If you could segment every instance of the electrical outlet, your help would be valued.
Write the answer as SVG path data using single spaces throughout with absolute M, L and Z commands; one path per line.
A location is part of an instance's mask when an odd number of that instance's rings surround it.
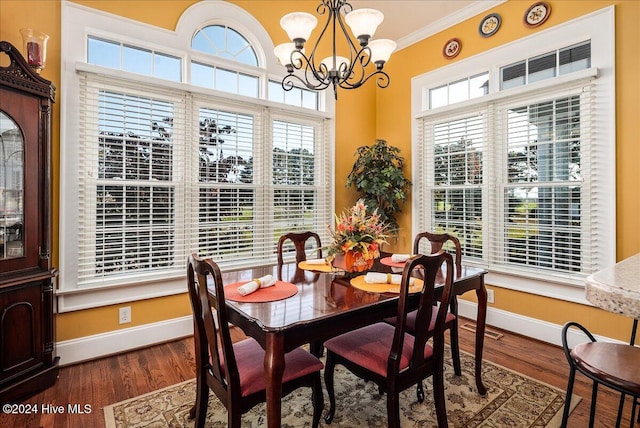
M 121 324 L 130 323 L 131 321 L 131 308 L 132 307 L 128 306 L 127 307 L 123 307 L 119 308 L 119 323 Z
M 487 289 L 487 299 L 488 303 L 495 303 L 494 294 L 494 290 L 492 289 Z

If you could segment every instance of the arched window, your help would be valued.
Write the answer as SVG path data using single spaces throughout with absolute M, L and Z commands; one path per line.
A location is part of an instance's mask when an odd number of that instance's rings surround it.
M 230 26 L 216 24 L 203 27 L 196 31 L 191 41 L 191 48 L 198 52 L 193 55 L 190 66 L 191 68 L 190 83 L 199 86 L 256 98 L 260 97 L 260 78 L 263 74 L 263 70 L 258 69 L 259 63 L 256 51 L 249 41 L 241 34 Z M 199 55 L 200 51 L 208 55 Z M 221 57 L 226 61 L 220 61 Z M 245 68 L 243 65 L 250 66 Z
M 253 48 L 247 39 L 237 31 L 227 26 L 219 25 L 209 25 L 197 31 L 192 40 L 191 48 L 200 51 L 216 56 L 229 59 L 252 66 L 258 66 L 258 59 Z

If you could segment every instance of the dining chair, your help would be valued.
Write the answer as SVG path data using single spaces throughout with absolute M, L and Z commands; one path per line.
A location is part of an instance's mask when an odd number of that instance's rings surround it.
M 455 267 L 457 275 L 461 275 L 461 247 L 458 238 L 448 233 L 441 233 L 421 232 L 414 237 L 413 254 L 420 254 L 420 245 L 422 239 L 427 239 L 430 244 L 430 253 L 438 253 L 449 240 L 452 243 L 455 250 Z M 450 334 L 451 351 L 453 363 L 454 372 L 457 376 L 461 375 L 460 353 L 458 335 L 458 323 L 457 316 L 458 308 L 456 295 L 452 295 L 449 310 L 446 315 L 445 322 L 445 330 L 449 330 Z M 407 316 L 407 331 L 413 335 L 415 332 L 415 322 L 417 311 L 412 311 Z M 434 331 L 437 311 L 432 311 L 432 319 L 428 326 L 428 338 L 432 335 Z M 418 383 L 416 392 L 418 401 L 424 400 L 424 390 L 422 382 Z M 391 317 L 384 320 L 391 324 L 395 324 L 397 318 Z M 438 306 L 438 302 L 434 303 Z
M 204 427 L 207 410 L 209 391 L 211 389 L 228 410 L 228 427 L 241 427 L 241 416 L 258 404 L 266 401 L 266 384 L 264 368 L 264 350 L 252 337 L 232 344 L 224 293 L 224 286 L 218 265 L 210 259 L 202 259 L 194 254 L 189 257 L 187 271 L 189 295 L 193 312 L 196 361 L 196 402 L 189 415 L 191 419 L 195 418 L 195 426 L 199 428 Z M 283 375 L 282 392 L 285 396 L 301 386 L 312 387 L 313 422 L 312 427 L 318 426 L 323 406 L 323 397 L 320 372 L 324 366 L 320 360 L 301 348 L 297 348 L 285 355 L 285 369 Z
M 287 241 L 291 241 L 295 250 L 296 260 L 296 264 L 301 262 L 307 260 L 307 244 L 311 239 L 311 248 L 315 248 L 316 254 L 316 258 L 322 258 L 322 248 L 320 236 L 316 233 L 311 231 L 306 231 L 302 232 L 289 232 L 279 237 L 277 248 L 278 278 L 283 281 L 283 271 L 285 247 Z M 311 353 L 318 357 L 322 357 L 324 350 L 322 342 L 313 342 L 309 344 Z M 300 283 L 305 277 L 305 272 L 300 269 L 296 269 L 295 275 L 291 278 L 287 278 L 288 282 Z M 316 283 L 320 275 L 316 273 L 308 283 L 311 284 Z
M 447 427 L 446 408 L 444 390 L 444 369 L 443 364 L 444 342 L 444 327 L 448 304 L 452 293 L 453 277 L 453 262 L 450 254 L 441 251 L 432 255 L 418 255 L 408 259 L 403 271 L 398 300 L 397 321 L 394 326 L 382 321 L 335 337 L 324 342 L 327 355 L 324 377 L 331 406 L 324 420 L 330 424 L 335 414 L 335 397 L 333 376 L 335 365 L 340 364 L 359 377 L 376 383 L 380 392 L 387 394 L 387 415 L 389 427 L 396 428 L 400 426 L 399 402 L 399 393 L 433 375 L 433 390 L 438 426 Z M 441 299 L 442 304 L 438 307 L 434 306 L 436 276 L 444 262 L 446 269 L 446 277 Z M 417 268 L 422 268 L 424 281 L 421 291 L 410 295 L 409 288 L 412 275 Z M 409 305 L 417 300 L 418 306 L 415 321 L 416 330 L 414 335 L 407 333 L 407 317 Z M 428 344 L 428 326 L 431 321 L 433 311 L 437 311 L 433 333 L 433 346 Z
M 640 396 L 640 370 L 638 370 L 638 361 L 640 361 L 640 348 L 631 345 L 614 343 L 597 342 L 593 335 L 581 324 L 571 321 L 564 325 L 562 331 L 562 346 L 570 367 L 569 376 L 561 427 L 567 426 L 573 387 L 576 370 L 593 381 L 590 414 L 589 427 L 593 428 L 594 424 L 598 387 L 601 384 L 627 395 L 632 396 L 633 404 L 630 422 L 632 428 L 635 422 L 636 403 Z M 581 343 L 570 349 L 568 343 L 568 331 L 573 327 L 580 329 L 591 341 Z M 616 423 L 616 427 L 620 426 L 623 400 L 621 402 Z
M 452 244 L 454 252 L 454 260 L 456 275 L 461 275 L 462 266 L 461 263 L 461 257 L 462 253 L 460 241 L 457 237 L 449 233 L 433 233 L 425 231 L 417 234 L 414 239 L 413 254 L 419 254 L 421 242 L 424 239 L 429 240 L 431 253 L 438 253 L 449 242 Z M 461 374 L 460 353 L 458 335 L 458 304 L 456 295 L 454 294 L 451 299 L 445 325 L 445 330 L 449 330 L 454 373 L 458 376 L 462 375 Z M 411 313 L 408 317 L 409 330 L 413 330 L 415 313 Z M 432 324 L 429 329 L 433 329 Z
M 282 266 L 284 263 L 284 253 L 286 241 L 290 240 L 294 245 L 296 256 L 296 264 L 307 259 L 306 247 L 309 240 L 312 239 L 316 250 L 316 258 L 322 258 L 322 254 L 321 241 L 319 236 L 316 232 L 309 231 L 303 232 L 290 232 L 283 235 L 279 238 L 277 249 L 277 256 L 278 266 Z

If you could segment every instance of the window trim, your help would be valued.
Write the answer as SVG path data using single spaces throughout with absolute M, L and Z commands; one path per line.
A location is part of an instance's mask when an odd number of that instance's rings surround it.
M 598 103 L 596 116 L 608 118 L 598 122 L 598 134 L 608 145 L 602 152 L 611 171 L 602 184 L 602 200 L 598 203 L 602 207 L 599 222 L 604 258 L 597 261 L 602 266 L 613 264 L 616 260 L 615 151 L 615 47 L 614 5 L 600 10 L 445 67 L 412 78 L 412 166 L 414 183 L 419 183 L 424 162 L 419 154 L 420 121 L 424 118 L 472 108 L 505 98 L 566 84 L 571 81 L 598 77 L 595 90 Z M 544 80 L 527 85 L 498 92 L 500 67 L 523 60 L 521 52 L 527 52 L 527 57 L 531 58 L 549 51 L 578 43 L 590 38 L 592 46 L 592 68 Z M 568 281 L 558 277 L 551 277 L 547 274 L 525 276 L 515 273 L 490 271 L 486 279 L 487 283 L 510 289 L 573 302 L 586 304 L 583 281 Z M 428 110 L 429 89 L 484 71 L 490 70 L 490 91 L 488 95 L 449 106 Z M 412 221 L 412 233 L 420 232 L 418 216 L 414 214 Z M 420 197 L 414 197 L 412 209 L 414 213 L 420 212 Z
M 70 185 L 73 177 L 64 173 L 69 165 L 78 164 L 80 156 L 77 149 L 80 106 L 76 101 L 80 93 L 78 72 L 94 73 L 127 81 L 152 83 L 170 89 L 206 96 L 212 96 L 231 103 L 244 103 L 250 106 L 276 110 L 326 122 L 323 138 L 328 146 L 326 156 L 332 160 L 334 156 L 335 136 L 334 103 L 331 96 L 318 103 L 326 110 L 314 111 L 269 101 L 265 96 L 269 79 L 282 79 L 287 71 L 278 64 L 274 55 L 268 55 L 273 49 L 273 43 L 260 22 L 241 7 L 223 1 L 196 2 L 183 13 L 174 32 L 70 2 L 62 2 L 62 16 L 61 115 L 60 133 L 61 137 L 60 180 L 59 249 L 61 270 L 56 291 L 59 312 L 64 312 L 185 293 L 184 274 L 165 275 L 159 281 L 157 273 L 137 274 L 135 283 L 99 285 L 89 288 L 79 288 L 72 275 L 73 263 L 79 257 L 73 241 L 63 239 L 67 235 L 75 234 L 78 222 L 77 205 L 79 193 L 77 187 Z M 222 92 L 185 83 L 190 75 L 189 65 L 191 60 L 191 37 L 198 28 L 213 23 L 218 23 L 235 28 L 253 44 L 261 66 L 260 99 Z M 86 63 L 88 35 L 132 43 L 181 58 L 183 82 L 174 82 Z M 331 204 L 334 204 L 333 161 L 327 165 Z M 118 28 L 117 36 L 110 32 L 111 28 Z M 234 63 L 234 69 L 241 69 L 243 65 Z

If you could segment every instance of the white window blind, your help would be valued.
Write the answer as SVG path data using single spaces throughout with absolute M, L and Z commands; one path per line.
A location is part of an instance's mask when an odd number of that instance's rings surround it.
M 198 196 L 199 202 L 199 251 L 229 265 L 244 265 L 275 261 L 278 238 L 286 232 L 314 231 L 327 241 L 327 227 L 331 218 L 330 188 L 326 184 L 330 182 L 329 151 L 325 142 L 327 138 L 324 121 L 316 118 L 303 119 L 299 115 L 294 119 L 290 113 L 272 113 L 269 109 L 259 108 L 249 111 L 230 105 L 220 107 L 200 107 L 200 127 L 204 123 L 214 131 L 201 136 Z M 293 250 L 287 246 L 285 252 Z
M 199 215 L 198 222 L 190 226 L 198 231 L 198 253 L 215 257 L 220 262 L 238 257 L 246 259 L 254 257 L 254 251 L 260 251 L 262 246 L 258 241 L 259 232 L 256 220 L 261 215 L 254 203 L 260 181 L 254 174 L 254 159 L 260 163 L 264 142 L 260 117 L 254 111 L 244 112 L 237 109 L 207 106 L 199 107 L 198 124 L 200 131 L 199 139 L 198 208 Z M 263 254 L 257 254 L 263 259 Z
M 461 242 L 466 261 L 475 261 L 496 271 L 513 272 L 536 275 L 543 271 L 564 278 L 581 277 L 594 271 L 599 255 L 598 245 L 591 245 L 602 226 L 602 216 L 592 207 L 597 206 L 603 188 L 597 184 L 607 171 L 607 167 L 598 155 L 603 148 L 597 145 L 596 99 L 593 79 L 581 79 L 544 90 L 528 91 L 519 95 L 498 97 L 493 101 L 427 115 L 418 119 L 417 134 L 419 151 L 420 179 L 416 190 L 419 210 L 418 226 L 421 230 L 446 231 L 455 234 Z
M 507 164 L 503 170 L 501 216 L 503 225 L 493 250 L 496 261 L 508 265 L 527 266 L 564 272 L 581 272 L 585 266 L 590 271 L 592 254 L 589 250 L 591 216 L 581 214 L 582 208 L 589 205 L 592 196 L 587 190 L 585 196 L 583 173 L 589 174 L 589 146 L 592 142 L 593 127 L 590 84 L 569 90 L 566 94 L 552 94 L 541 101 L 507 104 L 500 107 L 500 134 L 506 139 L 502 155 Z
M 425 175 L 421 181 L 426 187 L 420 193 L 420 219 L 427 219 L 424 230 L 430 230 L 438 233 L 447 232 L 454 234 L 459 238 L 464 254 L 469 257 L 482 258 L 484 245 L 482 229 L 483 225 L 483 207 L 486 181 L 484 168 L 487 149 L 485 137 L 487 130 L 486 112 L 470 111 L 456 116 L 437 118 L 422 121 L 420 128 L 420 137 L 423 142 L 423 162 Z
M 82 105 L 79 138 L 79 176 L 78 282 L 85 284 L 107 277 L 172 270 L 176 268 L 176 262 L 182 264 L 184 251 L 180 246 L 182 237 L 176 234 L 181 218 L 179 199 L 183 188 L 180 162 L 185 150 L 185 97 L 177 92 L 157 90 L 151 96 L 137 85 L 84 75 L 80 80 Z
M 327 226 L 331 221 L 331 187 L 327 124 L 325 119 L 283 111 L 273 112 L 261 105 L 235 102 L 95 75 L 81 73 L 81 113 L 79 182 L 78 283 L 85 286 L 126 282 L 139 278 L 183 273 L 186 257 L 193 251 L 212 257 L 225 268 L 274 263 L 277 240 L 281 234 L 291 231 L 314 230 L 327 240 Z
M 61 100 L 60 274 L 58 284 L 58 311 L 63 312 L 183 293 L 186 258 L 192 251 L 215 258 L 223 270 L 274 264 L 277 240 L 283 231 L 314 230 L 328 242 L 327 226 L 333 220 L 333 104 L 325 102 L 324 95 L 298 90 L 298 101 L 280 97 L 271 98 L 269 79 L 279 82 L 285 72 L 273 54 L 273 44 L 266 30 L 245 10 L 223 1 L 197 2 L 182 13 L 175 33 L 65 1 L 61 8 L 63 50 L 61 80 L 66 94 Z M 277 143 L 280 133 L 285 143 Z
M 332 202 L 326 188 L 332 186 L 330 162 L 322 161 L 329 158 L 329 147 L 321 142 L 329 140 L 328 130 L 325 124 L 298 118 L 293 119 L 274 112 L 271 116 L 271 133 L 274 144 L 272 159 L 272 181 L 274 196 L 274 205 L 273 234 L 276 238 L 274 245 L 282 234 L 289 232 L 314 231 L 320 235 L 322 244 L 327 245 L 329 240 L 328 227 L 333 222 Z M 286 259 L 295 256 L 293 245 L 288 240 L 284 248 Z M 315 258 L 315 244 L 310 240 L 307 244 L 307 253 L 310 258 Z

